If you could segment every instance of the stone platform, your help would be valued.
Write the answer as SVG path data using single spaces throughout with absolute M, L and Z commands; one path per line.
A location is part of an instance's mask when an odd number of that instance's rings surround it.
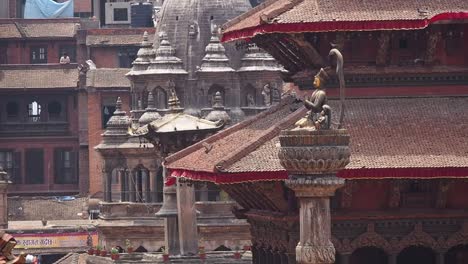
M 86 260 L 86 264 L 108 264 L 119 263 L 123 264 L 138 263 L 171 263 L 198 264 L 204 263 L 221 264 L 243 264 L 252 263 L 252 255 L 250 251 L 241 251 L 241 259 L 234 259 L 234 251 L 214 251 L 212 252 L 207 252 L 206 259 L 201 259 L 198 255 L 190 256 L 171 256 L 168 261 L 164 261 L 161 253 L 143 253 L 121 254 L 119 260 L 113 260 L 109 257 L 92 256 L 88 256 Z

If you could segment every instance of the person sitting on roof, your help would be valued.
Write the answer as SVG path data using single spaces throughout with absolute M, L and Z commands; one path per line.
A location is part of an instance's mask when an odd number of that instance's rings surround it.
M 60 64 L 69 64 L 70 62 L 70 58 L 66 52 L 65 51 L 60 59 Z

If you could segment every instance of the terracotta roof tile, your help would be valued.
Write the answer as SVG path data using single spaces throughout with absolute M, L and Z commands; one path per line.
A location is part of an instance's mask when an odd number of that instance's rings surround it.
M 220 132 L 209 138 L 171 156 L 166 159 L 166 164 L 168 168 L 174 168 L 198 171 L 207 171 L 209 172 L 222 171 L 229 168 L 232 162 L 236 161 L 243 157 L 276 135 L 280 130 L 285 128 L 298 117 L 303 115 L 303 113 L 292 113 L 288 104 L 292 99 L 288 97 L 279 104 L 260 114 Z M 205 148 L 206 144 L 211 145 L 211 150 L 207 152 Z
M 130 88 L 130 81 L 124 75 L 129 72 L 130 69 L 126 68 L 100 68 L 96 69 L 87 71 L 87 80 L 86 84 L 88 87 L 101 88 Z
M 127 46 L 131 45 L 138 46 L 140 45 L 143 39 L 143 33 L 139 34 L 111 35 L 88 35 L 86 38 L 86 45 L 89 46 Z M 154 39 L 154 34 L 149 36 L 150 40 Z
M 440 14 L 447 13 L 463 13 L 468 14 L 468 1 L 462 0 L 442 0 L 434 1 L 400 0 L 385 1 L 375 0 L 336 0 L 332 1 L 326 0 L 274 0 L 268 1 L 262 5 L 258 6 L 223 26 L 225 34 L 232 32 L 255 28 L 267 24 L 280 24 L 336 22 L 355 22 L 378 21 L 426 21 Z M 263 32 L 256 32 L 260 34 Z
M 71 38 L 75 37 L 77 29 L 79 25 L 78 23 L 72 23 L 21 23 L 19 24 L 25 34 L 25 37 L 30 38 Z
M 468 167 L 468 106 L 468 97 L 448 97 L 446 98 L 414 98 L 358 99 L 347 100 L 347 113 L 345 119 L 346 127 L 351 135 L 351 162 L 346 169 L 379 168 L 438 168 L 457 167 L 464 168 Z M 277 171 L 283 171 L 277 157 L 279 141 L 276 135 L 269 139 L 252 151 L 243 151 L 249 138 L 249 126 L 238 130 L 225 136 L 216 135 L 206 140 L 214 146 L 212 151 L 205 153 L 201 147 L 190 153 L 184 153 L 184 157 L 180 157 L 169 164 L 169 169 L 184 169 L 194 171 L 202 171 L 213 172 L 214 165 L 220 163 L 228 153 L 236 151 L 245 155 L 223 168 L 226 173 Z M 272 124 L 272 120 L 264 121 L 260 119 L 258 123 Z M 332 106 L 336 106 L 338 102 L 331 100 Z
M 20 69 L 4 70 L 0 69 L 0 89 L 25 88 L 76 88 L 78 79 L 78 69 L 60 68 L 53 69 L 41 68 L 36 69 Z
M 0 39 L 11 38 L 20 38 L 22 37 L 21 34 L 18 29 L 14 23 L 9 23 L 11 24 L 0 24 Z

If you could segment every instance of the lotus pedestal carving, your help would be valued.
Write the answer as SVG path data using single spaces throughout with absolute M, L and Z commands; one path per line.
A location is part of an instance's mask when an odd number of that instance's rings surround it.
M 347 165 L 350 157 L 349 142 L 349 135 L 345 129 L 331 130 L 320 130 L 298 129 L 287 131 L 282 131 L 280 135 L 281 147 L 279 153 L 280 162 L 288 172 L 289 178 L 286 182 L 288 187 L 294 190 L 300 204 L 300 241 L 296 248 L 296 261 L 301 264 L 332 264 L 335 260 L 335 250 L 331 241 L 330 198 L 336 190 L 344 185 L 344 180 L 336 177 L 336 173 Z

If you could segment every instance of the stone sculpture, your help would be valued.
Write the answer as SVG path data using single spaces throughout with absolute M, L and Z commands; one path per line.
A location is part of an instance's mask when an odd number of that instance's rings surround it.
M 324 89 L 330 77 L 329 73 L 330 67 L 321 68 L 317 74 L 315 75 L 313 85 L 315 89 L 311 96 L 304 100 L 304 105 L 309 111 L 305 117 L 296 122 L 296 127 L 314 130 L 326 129 L 330 129 L 331 121 L 331 115 L 332 109 L 327 103 L 327 96 Z M 343 71 L 343 59 L 341 53 L 336 49 L 332 49 L 329 54 L 336 56 L 337 64 L 336 72 L 340 83 L 340 102 L 341 106 L 340 117 L 338 125 L 340 129 L 344 113 L 344 88 L 345 90 Z
M 271 89 L 269 84 L 265 84 L 261 93 L 263 97 L 265 107 L 266 106 L 271 106 Z

